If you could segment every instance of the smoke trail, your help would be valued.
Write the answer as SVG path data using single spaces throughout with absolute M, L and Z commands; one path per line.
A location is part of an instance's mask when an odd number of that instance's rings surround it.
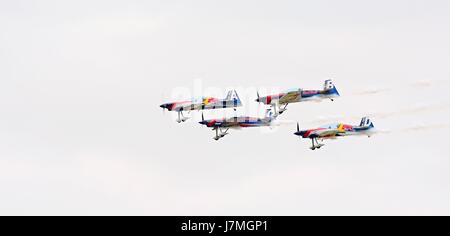
M 440 123 L 438 124 L 423 124 L 415 125 L 408 127 L 397 129 L 390 130 L 382 129 L 376 129 L 376 134 L 384 134 L 403 133 L 409 133 L 418 132 L 436 129 L 441 129 L 450 128 L 450 123 Z
M 409 133 L 418 132 L 436 129 L 441 129 L 450 128 L 450 123 L 440 123 L 438 124 L 423 124 L 415 125 L 408 127 L 397 129 L 381 129 L 375 128 L 375 131 L 376 135 L 385 134 L 405 133 Z
M 305 123 L 312 124 L 321 124 L 325 123 L 338 122 L 343 119 L 357 120 L 364 116 L 367 116 L 374 119 L 382 119 L 394 117 L 399 116 L 403 116 L 420 113 L 439 111 L 441 110 L 450 108 L 450 101 L 448 102 L 426 105 L 422 104 L 418 104 L 412 107 L 404 109 L 401 109 L 394 111 L 370 112 L 362 115 L 356 115 L 344 116 L 340 115 L 322 116 L 318 116 L 315 120 L 305 121 Z
M 428 80 L 420 80 L 415 82 L 411 84 L 410 83 L 410 87 L 422 87 L 420 88 L 432 86 L 436 81 Z
M 393 87 L 389 88 L 390 87 L 384 88 L 372 88 L 355 91 L 352 92 L 351 95 L 360 96 L 371 95 L 375 95 L 379 94 L 388 93 L 394 90 L 399 89 L 405 90 L 405 86 L 400 87 L 402 88 L 397 87 Z M 419 80 L 410 83 L 406 85 L 406 88 L 414 89 L 417 88 L 426 88 L 431 87 L 437 85 L 441 85 L 444 83 L 449 82 L 445 80 Z
M 369 116 L 376 118 L 380 118 L 380 119 L 393 117 L 396 116 L 408 115 L 433 111 L 438 111 L 444 109 L 450 108 L 450 102 L 446 102 L 442 103 L 425 105 L 423 104 L 418 104 L 413 107 L 412 107 L 405 109 L 400 109 L 396 111 L 370 113 Z
M 450 127 L 450 123 L 442 123 L 438 124 L 432 124 L 424 125 L 426 124 L 415 125 L 410 127 L 404 128 L 397 130 L 399 132 L 409 132 L 422 131 L 434 129 L 439 129 L 448 128 Z
M 358 96 L 369 95 L 373 95 L 377 94 L 390 92 L 393 89 L 387 88 L 375 88 L 371 89 L 368 89 L 360 91 L 353 92 L 352 95 Z

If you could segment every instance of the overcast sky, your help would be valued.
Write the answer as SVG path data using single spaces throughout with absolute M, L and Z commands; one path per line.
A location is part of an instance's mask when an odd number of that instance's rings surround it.
M 205 1 L 17 1 L 0 1 L 0 215 L 267 215 L 450 215 L 450 154 L 447 135 L 450 124 L 450 26 L 450 3 L 446 1 L 383 0 L 379 1 Z M 213 140 L 213 132 L 197 123 L 201 113 L 193 112 L 191 121 L 178 125 L 170 112 L 162 113 L 159 105 L 179 95 L 187 97 L 197 95 L 225 96 L 227 88 L 235 88 L 245 104 L 238 114 L 256 114 L 264 108 L 254 102 L 257 90 L 263 93 L 296 87 L 319 90 L 326 78 L 332 78 L 342 97 L 333 102 L 291 104 L 279 120 L 291 121 L 271 131 L 256 128 L 233 131 L 218 142 Z M 357 124 L 364 115 L 369 115 L 380 133 L 372 137 L 347 137 L 327 142 L 320 150 L 310 151 L 310 140 L 302 140 L 294 135 L 296 120 L 304 129 L 330 122 Z M 221 113 L 206 111 L 206 118 L 218 117 Z

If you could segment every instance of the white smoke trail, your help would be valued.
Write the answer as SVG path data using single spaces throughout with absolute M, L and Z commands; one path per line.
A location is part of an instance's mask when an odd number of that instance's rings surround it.
M 383 112 L 378 112 L 367 114 L 371 117 L 382 119 L 384 118 L 388 118 L 396 116 L 408 115 L 427 112 L 438 111 L 444 109 L 450 108 L 450 102 L 443 102 L 445 103 L 429 104 L 416 104 L 415 106 L 405 109 L 400 109 L 395 111 Z
M 415 82 L 411 84 L 410 83 L 410 87 L 418 87 L 422 88 L 427 87 L 434 85 L 437 81 L 427 80 L 420 80 Z
M 373 95 L 377 94 L 390 92 L 393 89 L 387 88 L 371 88 L 373 89 L 368 89 L 360 91 L 356 91 L 351 94 L 351 95 L 360 96 L 369 95 Z
M 450 123 L 441 123 L 437 124 L 425 124 L 413 125 L 413 126 L 396 129 L 383 129 L 375 128 L 375 131 L 374 131 L 376 135 L 390 134 L 403 133 L 408 133 L 419 132 L 436 129 L 443 129 L 450 128 Z
M 438 85 L 440 86 L 445 83 L 449 81 L 445 80 L 427 80 L 423 79 L 425 80 L 421 80 L 415 81 L 410 83 L 405 86 L 402 86 L 401 88 L 397 87 L 374 88 L 365 89 L 354 91 L 349 95 L 360 96 L 365 96 L 376 95 L 386 93 L 399 89 L 405 90 L 405 87 L 408 88 L 412 89 L 421 88 L 426 88 Z
M 426 104 L 417 104 L 414 106 L 409 108 L 392 111 L 371 112 L 361 115 L 356 115 L 344 116 L 340 115 L 322 116 L 318 116 L 315 120 L 305 121 L 305 123 L 312 124 L 321 124 L 325 123 L 338 122 L 343 119 L 348 120 L 348 119 L 352 120 L 356 120 L 360 119 L 365 116 L 375 119 L 382 119 L 394 117 L 399 116 L 405 116 L 409 115 L 414 114 L 438 111 L 450 108 L 450 101 L 448 102 L 424 105 Z
M 403 128 L 396 131 L 398 132 L 412 132 L 429 130 L 436 129 L 450 128 L 450 123 L 441 123 L 439 124 L 424 124 L 416 125 L 409 127 Z

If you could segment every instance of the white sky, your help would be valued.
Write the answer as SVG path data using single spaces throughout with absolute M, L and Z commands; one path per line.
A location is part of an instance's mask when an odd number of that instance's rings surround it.
M 136 215 L 371 215 L 450 214 L 450 155 L 447 136 L 450 123 L 450 73 L 448 65 L 450 58 L 450 3 L 445 1 L 200 1 L 54 1 L 0 1 L 0 215 L 60 215 Z M 370 115 L 376 127 L 384 132 L 369 139 L 352 137 L 327 142 L 323 148 L 314 152 L 308 149 L 310 142 L 294 136 L 295 124 L 285 125 L 272 132 L 250 129 L 232 132 L 218 143 L 212 139 L 213 132 L 196 123 L 200 113 L 194 113 L 193 122 L 176 124 L 171 113 L 162 114 L 159 105 L 169 99 L 175 88 L 193 91 L 200 82 L 204 95 L 224 96 L 227 88 L 236 88 L 245 102 L 240 114 L 246 114 L 259 108 L 254 102 L 256 90 L 269 92 L 273 88 L 321 88 L 325 78 L 333 78 L 342 97 L 334 102 L 292 104 L 279 119 L 299 121 L 303 129 L 330 122 L 358 123 L 361 116 Z M 217 116 L 215 112 L 204 112 L 208 118 Z

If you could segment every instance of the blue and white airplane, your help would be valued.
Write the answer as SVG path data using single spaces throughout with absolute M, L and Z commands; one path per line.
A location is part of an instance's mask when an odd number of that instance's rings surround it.
M 244 116 L 237 116 L 229 118 L 213 119 L 205 120 L 202 113 L 202 121 L 199 122 L 200 124 L 210 128 L 217 134 L 213 137 L 216 141 L 228 134 L 228 130 L 231 128 L 260 127 L 267 126 L 271 126 L 273 121 L 277 118 L 278 114 L 273 114 L 271 109 L 267 109 L 265 118 L 252 117 Z
M 235 90 L 233 90 L 228 92 L 227 96 L 223 99 L 212 97 L 204 97 L 188 100 L 190 101 L 182 101 L 166 103 L 159 106 L 163 109 L 166 109 L 170 111 L 175 111 L 178 113 L 178 117 L 176 121 L 179 123 L 184 122 L 190 118 L 183 115 L 183 111 L 203 110 L 214 109 L 233 108 L 235 111 L 237 107 L 242 106 L 241 100 Z
M 375 133 L 374 126 L 371 120 L 364 116 L 361 120 L 359 125 L 351 125 L 340 123 L 331 124 L 322 126 L 318 128 L 311 129 L 305 130 L 300 130 L 298 122 L 297 125 L 297 130 L 294 134 L 303 138 L 307 138 L 311 139 L 312 143 L 311 149 L 314 150 L 323 146 L 325 144 L 319 144 L 318 139 L 324 140 L 325 139 L 334 139 L 338 137 L 344 136 L 357 135 L 364 135 L 369 137 Z
M 293 89 L 277 94 L 260 97 L 258 92 L 256 101 L 264 104 L 269 105 L 273 108 L 275 113 L 277 113 L 277 108 L 284 104 L 284 107 L 279 109 L 278 113 L 280 114 L 284 112 L 286 108 L 289 103 L 294 103 L 308 101 L 321 101 L 324 99 L 329 99 L 332 101 L 340 95 L 333 83 L 331 79 L 325 80 L 323 90 L 306 90 L 299 88 Z

